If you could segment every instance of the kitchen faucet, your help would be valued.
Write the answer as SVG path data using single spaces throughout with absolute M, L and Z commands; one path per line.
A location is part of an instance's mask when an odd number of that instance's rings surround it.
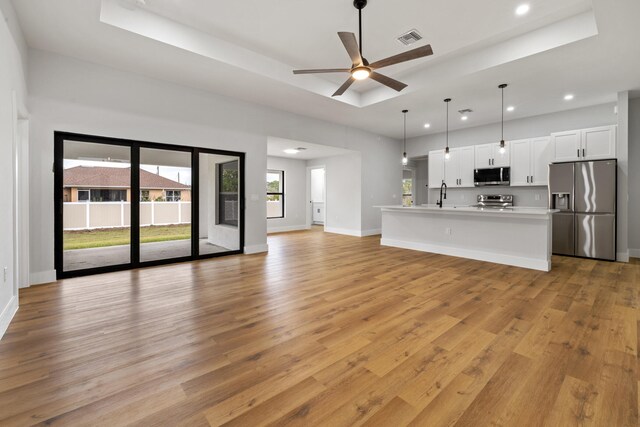
M 440 190 L 440 200 L 436 202 L 436 206 L 437 204 L 441 209 L 443 205 L 443 199 L 446 199 L 446 195 L 447 185 L 444 181 L 441 185 Z M 444 192 L 443 194 L 443 190 L 444 188 Z

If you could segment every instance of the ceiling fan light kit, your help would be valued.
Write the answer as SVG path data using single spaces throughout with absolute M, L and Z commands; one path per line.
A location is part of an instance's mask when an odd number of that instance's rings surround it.
M 359 20 L 359 44 L 354 33 L 346 32 L 338 32 L 338 35 L 342 42 L 351 60 L 352 64 L 350 68 L 317 69 L 297 70 L 293 70 L 293 74 L 307 74 L 336 73 L 345 72 L 350 74 L 349 78 L 332 96 L 340 96 L 357 80 L 363 80 L 370 78 L 381 84 L 397 91 L 402 91 L 408 85 L 376 72 L 378 69 L 397 64 L 432 55 L 433 53 L 431 46 L 427 45 L 407 51 L 375 62 L 370 64 L 362 53 L 363 40 L 362 33 L 362 10 L 367 4 L 367 0 L 354 0 L 353 5 L 358 10 Z

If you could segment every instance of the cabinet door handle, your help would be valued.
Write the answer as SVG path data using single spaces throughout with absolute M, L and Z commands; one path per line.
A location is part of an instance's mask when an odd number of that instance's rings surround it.
M 526 177 L 527 183 L 529 183 L 529 176 Z
M 530 178 L 530 182 L 532 185 L 534 181 L 534 177 L 532 175 Z
M 580 149 L 577 149 L 577 157 L 580 157 Z
M 586 157 L 585 152 L 585 148 L 583 148 L 582 151 L 582 156 L 585 157 Z

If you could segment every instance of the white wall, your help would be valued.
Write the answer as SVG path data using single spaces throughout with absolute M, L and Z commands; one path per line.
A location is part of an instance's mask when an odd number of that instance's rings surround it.
M 53 188 L 51 168 L 53 161 L 53 131 L 58 130 L 175 144 L 216 148 L 246 152 L 246 247 L 251 251 L 266 249 L 265 172 L 267 168 L 266 143 L 269 136 L 334 146 L 361 152 L 363 168 L 358 163 L 359 181 L 365 182 L 360 202 L 366 212 L 364 222 L 358 205 L 358 219 L 348 225 L 359 230 L 363 223 L 369 228 L 380 227 L 380 212 L 372 205 L 393 203 L 393 195 L 399 193 L 400 167 L 389 168 L 390 164 L 399 163 L 401 147 L 398 141 L 340 125 L 285 112 L 86 62 L 42 51 L 30 50 L 30 103 L 33 117 L 31 158 L 32 164 L 31 199 L 32 205 L 31 231 L 34 238 L 31 254 L 33 271 L 42 273 L 40 277 L 53 277 Z
M 362 226 L 362 205 L 358 195 L 361 194 L 363 176 L 361 155 L 357 153 L 309 160 L 306 166 L 325 166 L 326 184 L 325 231 L 359 236 L 366 234 L 368 229 Z M 398 189 L 401 182 L 400 173 L 395 182 Z
M 640 258 L 640 98 L 630 99 L 629 112 L 629 248 L 631 256 Z
M 285 218 L 273 218 L 267 220 L 267 231 L 271 232 L 288 231 L 306 229 L 306 209 L 308 205 L 306 194 L 306 161 L 300 160 L 276 157 L 267 157 L 267 169 L 280 170 L 284 170 L 285 214 Z
M 3 0 L 0 4 L 0 184 L 3 189 L 3 198 L 0 204 L 0 266 L 0 338 L 3 335 L 18 306 L 18 287 L 16 271 L 16 259 L 19 248 L 18 236 L 14 234 L 15 230 L 14 223 L 21 213 L 16 211 L 16 204 L 14 200 L 16 184 L 16 153 L 21 149 L 18 142 L 18 119 L 20 111 L 25 112 L 26 88 L 24 74 L 25 63 L 21 55 L 21 40 L 20 30 L 9 2 Z M 5 267 L 7 272 L 5 281 L 4 274 Z

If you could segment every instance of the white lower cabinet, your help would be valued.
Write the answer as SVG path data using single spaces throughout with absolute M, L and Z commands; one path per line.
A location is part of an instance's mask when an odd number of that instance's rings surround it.
M 548 165 L 552 159 L 550 147 L 550 138 L 539 138 L 510 141 L 511 155 L 511 186 L 541 186 L 548 185 Z

